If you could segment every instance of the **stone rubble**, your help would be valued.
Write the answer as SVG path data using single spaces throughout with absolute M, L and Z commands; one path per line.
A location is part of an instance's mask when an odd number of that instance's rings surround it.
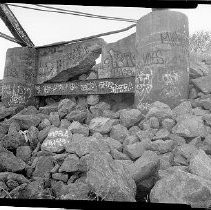
M 7 108 L 1 105 L 0 112 L 0 198 L 21 198 L 77 200 L 118 201 L 134 202 L 146 200 L 155 203 L 180 203 L 206 208 L 211 206 L 211 99 L 210 72 L 202 65 L 191 64 L 190 69 L 190 91 L 189 98 L 173 108 L 160 101 L 153 102 L 146 116 L 133 106 L 133 94 L 90 95 L 84 96 L 50 96 L 41 98 L 39 107 L 31 106 L 20 109 L 13 107 Z M 83 80 L 99 78 L 99 70 L 103 73 L 100 65 L 96 65 L 86 74 L 79 75 L 79 79 Z

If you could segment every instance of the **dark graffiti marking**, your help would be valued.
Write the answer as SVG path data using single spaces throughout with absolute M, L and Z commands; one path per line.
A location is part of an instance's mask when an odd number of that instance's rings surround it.
M 111 73 L 112 71 L 112 76 L 117 77 L 121 77 L 134 76 L 135 74 L 135 55 L 129 52 L 125 53 L 120 52 L 112 49 L 111 48 L 108 52 L 109 57 L 105 59 L 103 63 L 103 67 L 106 69 L 110 69 Z
M 119 93 L 134 93 L 135 81 L 134 77 L 126 77 L 128 78 L 123 78 L 101 79 L 85 81 L 76 82 L 60 83 L 46 83 L 41 85 L 37 85 L 35 86 L 36 90 L 36 95 L 44 96 L 47 95 L 66 95 L 77 94 L 75 95 L 82 94 L 98 94 Z
M 162 43 L 167 43 L 171 45 L 172 46 L 185 46 L 183 47 L 187 46 L 188 41 L 187 40 L 184 36 L 184 35 L 179 34 L 175 31 L 176 32 L 164 32 L 160 34 L 161 42 Z
M 144 65 L 160 64 L 164 64 L 164 59 L 162 53 L 162 51 L 160 50 L 156 50 L 154 51 L 148 52 L 143 54 L 143 61 Z

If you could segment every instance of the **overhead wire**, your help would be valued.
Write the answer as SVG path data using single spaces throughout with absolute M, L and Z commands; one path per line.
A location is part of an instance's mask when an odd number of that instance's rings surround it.
M 86 41 L 84 40 L 92 39 L 100 37 L 109 35 L 122 32 L 126 31 L 136 26 L 136 24 L 132 24 L 134 25 L 130 25 L 130 26 L 119 30 L 107 32 L 95 35 L 94 35 L 87 37 L 82 38 L 69 41 L 59 42 L 54 43 L 46 45 L 34 47 L 36 48 L 49 47 L 53 46 L 62 45 L 73 43 L 81 41 Z
M 58 42 L 41 46 L 37 46 L 34 48 L 39 48 L 55 46 L 78 42 L 96 38 L 109 35 L 126 31 L 136 26 L 136 24 L 135 24 L 130 25 L 130 26 L 119 30 L 107 32 L 99 34 L 94 35 L 87 37 L 82 38 L 69 41 Z M 111 18 L 108 20 L 119 20 L 129 22 L 137 22 L 136 20 L 120 18 L 104 16 L 92 15 L 94 14 L 80 12 L 76 11 L 70 11 L 73 12 L 71 15 L 76 15 L 90 17 L 97 16 L 93 18 L 99 18 L 106 19 Z M 53 12 L 65 14 L 71 14 L 69 12 L 70 10 L 67 10 L 63 9 L 46 6 L 40 5 L 34 5 L 53 9 L 58 9 L 58 11 L 46 10 L 24 6 L 11 4 L 12 3 L 7 3 L 7 5 L 16 7 L 20 7 L 22 8 L 36 10 L 38 11 Z M 68 13 L 66 12 L 68 11 Z
M 52 7 L 46 6 L 35 4 L 33 4 L 34 6 L 52 9 L 54 9 L 55 10 L 50 10 L 35 8 L 30 7 L 21 5 L 17 5 L 9 3 L 7 3 L 7 5 L 15 7 L 18 7 L 28 9 L 39 11 L 46 12 L 54 13 L 67 14 L 71 15 L 82 16 L 91 18 L 95 18 L 109 20 L 119 21 L 130 22 L 136 23 L 137 21 L 138 20 L 122 18 L 114 17 L 105 16 L 99 15 L 95 15 L 90 13 L 86 13 L 75 11 L 67 10 L 59 8 Z
M 71 12 L 71 13 L 80 14 L 86 15 L 90 17 L 103 18 L 105 18 L 111 20 L 119 20 L 124 21 L 137 22 L 137 20 L 133 19 L 129 19 L 116 17 L 110 16 L 96 15 L 91 13 L 87 13 L 71 10 L 63 9 L 50 6 L 43 5 L 39 4 L 32 4 L 39 7 L 41 7 L 51 9 L 52 9 L 60 11 Z

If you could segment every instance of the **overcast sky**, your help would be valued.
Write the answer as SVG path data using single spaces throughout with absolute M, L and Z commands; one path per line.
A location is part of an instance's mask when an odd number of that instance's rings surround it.
M 38 46 L 63 41 L 67 41 L 97 34 L 121 29 L 129 26 L 134 23 L 106 20 L 75 16 L 64 14 L 50 13 L 14 7 L 10 6 L 10 8 L 13 12 L 35 45 Z M 106 7 L 98 6 L 100 7 L 63 5 L 49 5 L 56 7 L 101 15 L 119 17 L 138 20 L 152 10 L 148 8 L 130 7 Z M 185 13 L 189 19 L 189 28 L 190 34 L 200 30 L 211 31 L 211 24 L 207 24 L 211 19 L 211 5 L 200 5 L 195 9 L 171 9 Z M 0 39 L 0 79 L 2 79 L 4 70 L 6 50 L 9 48 L 21 46 L 1 38 Z M 114 42 L 135 32 L 136 31 L 135 27 L 128 31 L 112 35 L 101 37 L 107 42 Z M 2 20 L 0 20 L 0 32 L 12 36 Z M 20 6 L 25 4 L 16 4 Z

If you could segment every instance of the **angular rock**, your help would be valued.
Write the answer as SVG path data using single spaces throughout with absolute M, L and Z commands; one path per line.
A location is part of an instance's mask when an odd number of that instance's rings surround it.
M 153 188 L 150 193 L 150 201 L 153 203 L 169 203 L 186 204 L 191 205 L 192 208 L 208 208 L 209 205 L 210 207 L 211 197 L 211 182 L 192 174 L 179 170 L 176 171 L 176 172 L 171 175 L 165 177 L 156 182 L 155 186 Z
M 65 147 L 66 151 L 70 153 L 74 153 L 78 155 L 80 157 L 87 154 L 92 153 L 90 152 L 103 151 L 110 152 L 110 149 L 108 144 L 104 141 L 100 139 L 96 139 L 96 138 L 92 136 L 90 137 L 85 137 L 81 134 L 73 134 L 72 139 L 72 141 L 68 144 L 65 145 Z
M 107 153 L 103 152 L 96 152 L 98 153 L 93 153 L 89 155 L 86 159 L 87 173 L 86 182 L 91 188 L 93 193 L 94 193 L 106 201 L 126 201 L 135 202 L 135 196 L 136 188 L 134 180 L 130 177 L 129 171 L 126 170 L 122 164 L 119 164 L 113 160 L 111 156 Z
M 181 115 L 189 114 L 191 115 L 193 114 L 191 102 L 189 101 L 184 101 L 181 103 L 172 110 L 176 118 L 177 117 Z
M 167 140 L 165 141 L 161 140 L 157 140 L 152 142 L 151 143 L 148 147 L 147 145 L 147 149 L 150 149 L 148 150 L 159 152 L 157 153 L 162 154 L 170 152 L 174 149 L 175 145 L 175 142 L 172 140 Z
M 192 157 L 198 152 L 198 149 L 193 145 L 188 144 L 184 144 L 180 146 L 176 147 L 173 152 L 174 156 L 174 160 L 173 158 L 174 165 L 189 165 L 189 162 Z
M 143 118 L 143 116 L 139 110 L 137 109 L 132 109 L 128 110 L 124 109 L 120 111 L 120 121 L 122 125 L 128 128 L 135 125 L 137 123 Z
M 87 111 L 83 110 L 81 110 L 77 109 L 79 110 L 74 110 L 69 113 L 66 117 L 66 119 L 70 121 L 70 122 L 75 121 L 79 121 L 80 123 L 84 123 L 83 122 L 87 117 Z
M 58 110 L 58 103 L 56 103 L 42 107 L 39 107 L 40 114 L 41 113 L 49 115 L 51 112 L 57 112 Z
M 173 113 L 171 109 L 168 105 L 158 101 L 157 101 L 153 103 L 150 108 L 146 116 L 147 120 L 148 119 L 153 116 L 158 118 L 159 119 L 169 118 L 173 118 Z
M 69 181 L 68 180 L 68 174 L 59 173 L 55 173 L 51 175 L 53 176 L 52 177 L 53 179 L 65 182 Z
M 36 126 L 34 127 L 38 126 L 41 121 L 41 118 L 37 115 L 22 115 L 19 114 L 15 115 L 11 118 L 10 119 L 12 122 L 13 120 L 17 121 L 20 126 L 20 127 L 22 130 L 26 130 L 30 128 L 32 126 Z
M 141 130 L 136 133 L 136 135 L 139 139 L 141 142 L 142 140 L 147 138 L 152 139 L 157 132 L 157 129 L 150 129 L 146 130 Z
M 159 159 L 158 155 L 154 152 L 150 151 L 145 151 L 140 158 L 137 159 L 131 166 L 131 172 L 130 172 L 133 178 L 136 182 L 138 182 L 147 178 L 153 175 L 157 172 L 159 165 Z
M 102 115 L 104 117 L 108 118 L 115 119 L 119 118 L 120 115 L 119 112 L 114 112 L 111 110 L 103 110 Z
M 165 170 L 171 167 L 172 167 L 172 162 L 173 156 L 171 152 L 167 152 L 169 153 L 161 154 L 159 156 L 160 163 L 159 166 L 159 170 Z
M 74 154 L 71 154 L 67 156 L 64 160 L 64 161 L 59 169 L 59 172 L 73 172 L 78 171 L 79 167 L 79 160 L 78 156 Z
M 175 125 L 175 121 L 172 119 L 167 118 L 165 119 L 161 122 L 162 128 L 167 129 L 168 131 L 172 131 L 171 130 Z
M 137 136 L 133 135 L 131 135 L 127 136 L 124 140 L 123 145 L 125 147 L 127 145 L 133 144 L 139 142 L 139 138 Z
M 16 151 L 16 156 L 21 159 L 25 162 L 28 162 L 30 159 L 32 152 L 30 146 L 21 146 L 17 148 Z
M 8 134 L 3 137 L 2 136 L 1 142 L 2 146 L 7 149 L 12 150 L 16 149 L 17 148 L 22 145 L 25 141 L 21 134 L 20 133 L 16 131 L 17 132 L 15 132 L 12 134 Z
M 128 155 L 132 160 L 133 158 L 133 160 L 138 158 L 142 156 L 150 142 L 151 141 L 147 140 L 146 141 L 134 143 L 135 144 L 130 144 L 125 146 L 123 150 L 124 153 Z
M 177 134 L 181 136 L 188 137 L 193 137 L 202 136 L 200 137 L 206 136 L 206 132 L 203 121 L 201 116 L 188 115 L 185 119 L 180 120 L 172 130 L 172 133 Z
M 52 122 L 50 123 L 56 127 L 59 127 L 61 122 L 60 123 L 60 118 L 58 112 L 51 112 L 49 117 L 49 121 Z
M 1 108 L 0 111 L 0 120 L 5 118 L 8 117 L 12 116 L 12 115 L 16 114 L 17 107 L 10 107 L 6 108 Z
M 166 129 L 163 128 L 159 130 L 158 131 L 153 138 L 153 140 L 160 139 L 168 139 L 170 134 L 170 132 Z
M 207 75 L 209 76 L 205 76 L 194 79 L 191 80 L 196 87 L 200 89 L 200 91 L 203 91 L 201 92 L 208 94 L 206 93 L 211 93 L 211 86 L 210 82 L 211 78 L 211 75 Z
M 207 179 L 211 181 L 211 159 L 204 151 L 200 149 L 196 155 L 195 155 L 190 159 L 190 163 L 189 168 L 190 172 L 201 177 L 205 179 Z
M 72 111 L 73 111 L 73 110 L 76 105 L 76 103 L 72 100 L 66 98 L 66 99 L 61 100 L 58 105 L 58 113 L 61 119 L 62 118 L 66 116 L 66 115 Z
M 38 138 L 39 142 L 41 142 L 42 143 L 46 137 L 47 137 L 49 132 L 52 127 L 53 126 L 48 126 L 46 127 L 38 133 Z
M 89 127 L 87 125 L 83 125 L 79 122 L 77 121 L 73 121 L 68 128 L 69 131 L 74 134 L 74 133 L 83 134 L 85 136 L 89 136 Z
M 96 105 L 99 101 L 99 95 L 88 95 L 87 98 L 87 104 L 91 105 L 92 106 Z
M 80 182 L 71 183 L 66 186 L 66 192 L 61 195 L 61 200 L 90 200 L 90 199 L 89 195 L 91 190 L 89 185 L 86 183 L 79 181 Z
M 106 110 L 110 110 L 111 107 L 110 104 L 107 103 L 103 101 L 99 102 L 99 103 L 95 105 L 90 107 L 90 112 L 96 116 L 102 116 L 103 111 Z
M 133 126 L 127 131 L 129 131 L 129 135 L 136 135 L 136 133 L 140 131 L 140 128 L 137 126 Z
M 89 125 L 89 128 L 91 132 L 98 132 L 104 134 L 108 133 L 108 131 L 109 133 L 112 127 L 115 122 L 115 120 L 108 118 L 101 117 L 97 117 L 93 119 L 92 119 Z
M 51 121 L 50 123 L 49 119 L 43 119 L 39 125 L 38 127 L 40 131 L 41 130 L 42 130 L 47 127 L 51 125 Z
M 112 126 L 110 133 L 110 137 L 119 141 L 122 143 L 129 134 L 129 133 L 126 127 L 120 124 L 119 124 Z
M 185 144 L 186 144 L 186 140 L 182 137 L 178 135 L 174 134 L 170 134 L 169 137 L 169 139 L 174 140 L 177 146 L 179 146 Z
M 24 169 L 26 166 L 25 162 L 19 158 L 17 158 L 17 157 L 12 154 L 14 153 L 8 152 L 1 152 L 0 155 L 0 171 L 16 172 L 24 170 Z
M 152 128 L 159 129 L 159 125 L 160 125 L 158 118 L 154 117 L 151 117 L 149 120 L 150 127 Z
M 69 143 L 70 142 L 72 137 L 72 133 L 67 129 L 52 127 L 49 132 L 47 137 L 44 141 L 41 146 L 41 149 L 46 151 L 53 152 L 60 152 L 65 149 L 65 145 Z
M 71 123 L 66 119 L 62 119 L 61 121 L 60 128 L 68 129 L 68 127 L 69 127 Z
M 129 156 L 121 152 L 120 152 L 116 149 L 111 149 L 111 157 L 112 155 L 113 159 L 118 160 L 130 160 Z
M 122 144 L 118 141 L 110 137 L 107 137 L 102 139 L 106 142 L 107 142 L 111 149 L 112 148 L 113 148 L 119 151 L 122 151 Z
M 43 177 L 43 179 L 46 175 L 47 174 L 51 173 L 50 172 L 54 167 L 54 161 L 53 157 L 49 156 L 42 156 L 40 157 L 39 157 L 34 171 L 33 173 L 33 177 Z

